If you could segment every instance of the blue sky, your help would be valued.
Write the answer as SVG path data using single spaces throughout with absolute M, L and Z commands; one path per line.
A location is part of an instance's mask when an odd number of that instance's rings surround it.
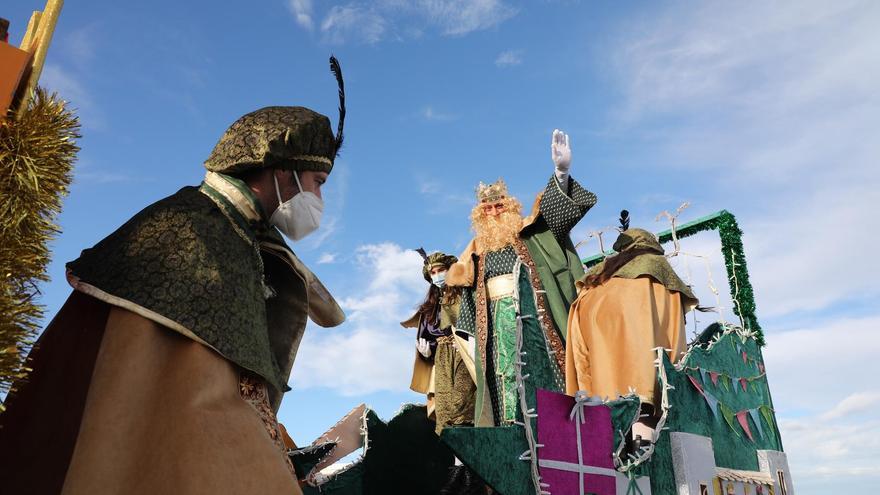
M 354 405 L 365 400 L 387 418 L 403 403 L 421 398 L 407 390 L 413 350 L 412 336 L 397 325 L 425 294 L 414 247 L 460 252 L 469 238 L 467 217 L 476 183 L 503 177 L 526 205 L 552 173 L 548 142 L 554 127 L 570 132 L 573 150 L 572 175 L 599 195 L 599 203 L 574 231 L 575 242 L 614 222 L 621 207 L 632 211 L 633 224 L 660 231 L 655 215 L 690 200 L 683 221 L 724 208 L 737 215 L 743 230 L 760 319 L 767 333 L 766 361 L 777 410 L 799 493 L 841 493 L 880 482 L 880 438 L 878 366 L 880 312 L 876 279 L 880 264 L 872 251 L 880 242 L 877 216 L 880 109 L 880 5 L 868 1 L 758 3 L 518 1 L 390 0 L 345 3 L 304 0 L 250 2 L 115 2 L 94 0 L 66 4 L 41 82 L 78 107 L 84 135 L 74 183 L 59 220 L 63 231 L 53 245 L 52 281 L 42 287 L 44 304 L 53 315 L 68 295 L 63 266 L 146 205 L 202 178 L 202 163 L 225 128 L 241 114 L 266 105 L 304 105 L 336 118 L 335 84 L 326 64 L 331 51 L 341 60 L 347 83 L 346 145 L 327 186 L 325 220 L 320 232 L 293 246 L 343 303 L 350 320 L 338 329 L 308 329 L 280 416 L 299 444 L 309 443 Z M 31 10 L 42 8 L 42 1 L 18 0 L 2 13 L 12 21 L 11 40 L 17 43 Z M 710 236 L 692 240 L 684 249 L 717 256 L 717 241 Z M 595 239 L 582 247 L 584 256 L 597 250 Z

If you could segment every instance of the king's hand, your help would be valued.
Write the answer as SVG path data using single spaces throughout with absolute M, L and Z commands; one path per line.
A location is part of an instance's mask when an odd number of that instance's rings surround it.
M 569 140 L 569 136 L 560 130 L 554 129 L 551 140 L 551 156 L 554 163 L 557 174 L 561 173 L 567 175 L 569 171 L 571 163 L 571 150 Z

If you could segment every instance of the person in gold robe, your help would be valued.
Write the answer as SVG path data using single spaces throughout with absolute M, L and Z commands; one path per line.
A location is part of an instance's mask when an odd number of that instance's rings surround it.
M 437 435 L 447 426 L 473 426 L 474 417 L 475 383 L 473 358 L 468 351 L 470 347 L 467 334 L 459 335 L 454 332 L 459 311 L 462 289 L 458 287 L 451 287 L 445 284 L 446 273 L 451 265 L 458 261 L 455 256 L 437 252 L 429 256 L 420 248 L 419 253 L 424 257 L 423 276 L 430 284 L 426 298 L 412 317 L 400 324 L 406 328 L 416 328 L 416 348 L 413 374 L 410 387 L 413 391 L 426 394 L 428 415 L 435 418 Z
M 648 426 L 655 422 L 651 420 L 659 406 L 660 392 L 655 365 L 656 347 L 666 348 L 671 362 L 676 362 L 686 348 L 685 315 L 699 303 L 691 290 L 676 274 L 665 257 L 663 248 L 653 234 L 641 228 L 624 229 L 612 247 L 618 252 L 594 267 L 577 284 L 580 293 L 570 308 L 566 349 L 566 394 L 573 395 L 579 391 L 586 391 L 589 395 L 612 399 L 629 394 L 632 389 L 640 397 L 648 417 L 642 422 Z M 642 438 L 648 438 L 648 431 L 636 428 Z

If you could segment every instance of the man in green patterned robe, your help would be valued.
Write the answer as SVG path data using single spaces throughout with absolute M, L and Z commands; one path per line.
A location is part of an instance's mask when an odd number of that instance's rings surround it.
M 325 328 L 342 324 L 345 315 L 328 291 L 287 245 L 280 232 L 296 240 L 317 228 L 321 209 L 321 186 L 331 171 L 342 140 L 344 93 L 338 63 L 330 58 L 340 88 L 340 120 L 335 137 L 328 118 L 304 107 L 267 107 L 242 116 L 224 134 L 204 164 L 208 171 L 200 187 L 189 186 L 147 207 L 67 266 L 67 277 L 74 291 L 39 339 L 28 359 L 33 372 L 9 394 L 0 422 L 0 477 L 4 491 L 15 493 L 233 494 L 241 493 L 301 494 L 287 450 L 293 446 L 276 417 L 308 318 Z
M 448 285 L 467 287 L 462 300 L 457 328 L 475 335 L 477 344 L 476 368 L 477 386 L 475 421 L 477 426 L 500 426 L 522 421 L 522 405 L 529 409 L 534 407 L 535 388 L 564 392 L 565 332 L 570 304 L 576 296 L 575 282 L 585 273 L 569 236 L 570 231 L 596 202 L 596 196 L 569 176 L 571 154 L 567 135 L 557 130 L 553 134 L 551 152 L 556 168 L 545 189 L 537 198 L 531 215 L 523 220 L 520 203 L 509 195 L 503 181 L 488 185 L 480 184 L 477 195 L 479 202 L 472 211 L 471 218 L 476 235 L 447 276 Z M 528 375 L 523 381 L 525 395 L 517 394 L 517 362 L 526 364 L 520 375 Z

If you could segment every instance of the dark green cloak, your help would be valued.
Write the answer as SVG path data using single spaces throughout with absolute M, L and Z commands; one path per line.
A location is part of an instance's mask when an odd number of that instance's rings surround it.
M 556 328 L 563 340 L 566 336 L 569 309 L 577 294 L 575 282 L 585 275 L 582 263 L 569 234 L 574 227 L 597 201 L 595 194 L 585 189 L 575 179 L 569 178 L 568 193 L 562 191 L 555 177 L 552 177 L 540 199 L 538 213 L 527 220 L 533 220 L 523 228 L 520 234 L 536 266 Z
M 67 265 L 68 276 L 74 288 L 108 303 L 130 310 L 210 347 L 235 364 L 264 378 L 273 388 L 272 401 L 277 409 L 281 393 L 289 389 L 287 380 L 310 310 L 310 295 L 316 294 L 332 307 L 339 308 L 317 279 L 298 262 L 277 231 L 261 220 L 249 220 L 236 206 L 248 192 L 235 179 L 221 176 L 228 186 L 225 194 L 204 183 L 201 188 L 186 187 L 144 209 L 114 232 Z M 317 323 L 330 327 L 342 322 L 341 317 L 314 318 Z

